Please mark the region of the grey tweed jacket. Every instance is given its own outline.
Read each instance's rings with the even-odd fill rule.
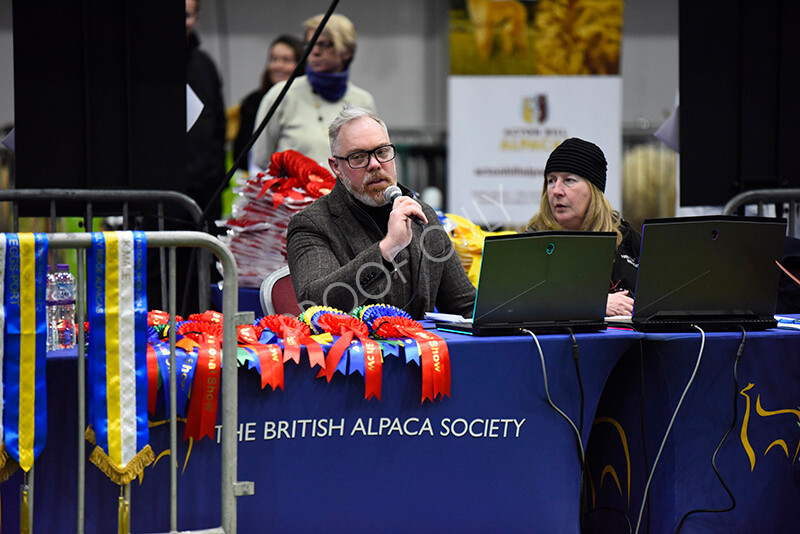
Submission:
[[[447,235],[434,210],[425,203],[420,203],[429,222],[424,229],[414,223],[412,240],[391,265],[383,260],[378,246],[384,235],[375,222],[358,206],[350,193],[337,181],[333,190],[293,216],[288,225],[287,240],[288,262],[296,295],[304,308],[313,305],[324,305],[347,311],[366,304],[385,303],[406,309],[416,319],[421,319],[426,311],[434,311],[434,306],[441,312],[471,316],[475,297],[475,288],[469,280]],[[410,195],[410,191],[401,186],[404,194]]]

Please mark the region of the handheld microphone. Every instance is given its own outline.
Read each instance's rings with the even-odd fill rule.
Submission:
[[[400,188],[396,185],[388,186],[384,191],[384,197],[387,202],[391,205],[393,204],[395,199],[402,196],[402,192]],[[420,218],[414,215],[412,216],[412,220],[424,227],[424,224]]]

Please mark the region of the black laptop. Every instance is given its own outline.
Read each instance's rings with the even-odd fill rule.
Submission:
[[[702,216],[645,220],[642,233],[642,244],[632,320],[634,327],[646,332],[695,331],[694,324],[706,330],[757,330],[776,327],[774,315],[780,271],[776,263],[783,251],[787,220],[776,218],[720,216]]]
[[[463,322],[436,322],[437,329],[479,336],[525,334],[520,330],[524,328],[537,333],[556,333],[601,331],[607,327],[604,318],[616,243],[616,234],[612,232],[587,232],[553,231],[486,237],[484,244],[472,321]]]

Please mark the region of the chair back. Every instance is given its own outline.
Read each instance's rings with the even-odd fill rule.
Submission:
[[[268,275],[261,283],[259,294],[262,310],[265,315],[281,314],[299,315],[302,311],[296,297],[293,286],[288,266],[284,266]]]

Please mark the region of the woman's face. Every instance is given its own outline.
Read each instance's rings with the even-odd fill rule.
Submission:
[[[552,172],[546,177],[547,183],[547,198],[554,217],[565,230],[581,230],[591,199],[591,187],[588,181],[581,177],[571,173],[563,172]]]
[[[272,84],[288,79],[296,66],[297,60],[293,49],[289,45],[279,42],[274,44],[270,51],[268,67],[269,77]]]
[[[345,65],[352,55],[349,51],[340,52],[336,50],[334,43],[330,35],[323,31],[316,42],[307,59],[308,66],[314,71],[331,73],[342,72],[345,70]],[[306,32],[305,39],[305,44],[310,42],[315,30],[310,29]]]

